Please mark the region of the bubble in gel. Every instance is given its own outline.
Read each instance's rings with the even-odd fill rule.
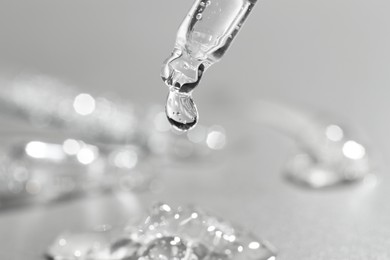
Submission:
[[[166,106],[166,114],[168,119],[172,126],[179,130],[183,131],[187,131],[195,126],[198,120],[198,112],[195,104],[191,96],[191,95],[185,93],[181,93],[175,90],[171,90],[168,96]]]

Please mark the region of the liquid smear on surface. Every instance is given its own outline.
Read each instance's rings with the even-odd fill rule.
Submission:
[[[166,106],[166,111],[167,117],[172,126],[180,130],[185,131],[190,129],[195,126],[198,120],[198,112],[195,104],[192,98],[192,91],[198,84],[204,71],[213,64],[220,60],[228,48],[255,4],[257,0],[236,0],[232,1],[222,0],[197,0],[185,18],[178,31],[174,49],[170,57],[164,62],[161,74],[161,77],[169,88],[169,93]]]

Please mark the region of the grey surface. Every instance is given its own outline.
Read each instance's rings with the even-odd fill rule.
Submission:
[[[42,259],[42,253],[47,245],[61,230],[88,227],[95,223],[108,222],[122,223],[132,215],[134,204],[146,208],[152,201],[161,200],[176,204],[195,203],[254,230],[277,246],[282,260],[330,259],[335,260],[381,260],[390,259],[390,182],[388,172],[390,122],[388,118],[390,91],[390,34],[389,1],[336,0],[326,1],[281,1],[260,1],[227,55],[222,62],[208,71],[195,95],[203,123],[218,123],[226,126],[229,137],[229,145],[226,150],[203,164],[191,163],[174,165],[161,171],[167,186],[160,194],[143,194],[139,199],[133,198],[118,200],[114,197],[94,197],[59,205],[0,212],[0,260]],[[163,103],[167,91],[159,77],[160,65],[172,48],[176,29],[192,1],[173,0],[167,1],[103,1],[1,0],[0,5],[0,66],[5,76],[10,77],[26,72],[42,73],[54,76],[93,94],[113,92],[127,99],[143,103]],[[322,191],[311,191],[292,186],[283,180],[280,173],[293,145],[290,141],[268,130],[248,125],[243,116],[228,117],[242,107],[238,104],[262,98],[270,98],[309,110],[322,111],[358,125],[369,139],[377,160],[379,180],[378,185],[359,185]],[[4,139],[11,133],[26,132],[26,129],[13,127],[2,120],[1,129]]]

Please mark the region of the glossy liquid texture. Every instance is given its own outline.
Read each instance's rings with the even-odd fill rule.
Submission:
[[[153,207],[150,214],[139,227],[127,226],[116,229],[110,229],[107,225],[94,232],[70,233],[65,233],[59,236],[49,248],[47,254],[47,258],[55,260],[185,260],[275,260],[276,255],[274,247],[269,243],[238,227],[232,225],[227,221],[211,215],[201,210],[191,207],[172,208],[166,204],[159,203]]]
[[[173,89],[169,93],[167,100],[166,110],[166,114],[169,121],[175,128],[182,131],[186,131],[195,126],[198,120],[198,114],[196,106],[192,99],[191,94],[181,93]]]
[[[175,46],[171,55],[165,62],[162,69],[161,76],[164,81],[170,90],[166,110],[168,119],[173,126],[181,130],[187,130],[195,126],[198,119],[196,105],[193,103],[191,95],[194,88],[198,85],[204,71],[213,64],[221,59],[228,48],[255,4],[257,0],[236,0],[232,1],[222,0],[197,0],[194,4],[185,18],[178,31]],[[191,100],[191,106],[177,106],[173,108],[169,106],[176,105],[170,100],[176,100],[181,99],[184,93],[188,95],[188,100]],[[192,120],[183,122],[184,118],[170,112],[178,112],[182,115],[195,115]],[[179,108],[185,109],[183,111],[175,110]]]

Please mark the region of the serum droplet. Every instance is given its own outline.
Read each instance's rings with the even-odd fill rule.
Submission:
[[[187,131],[195,126],[198,120],[198,112],[195,104],[192,99],[191,95],[185,93],[181,93],[175,90],[171,90],[168,96],[166,106],[166,114],[168,119],[172,126],[179,130],[183,131]]]

